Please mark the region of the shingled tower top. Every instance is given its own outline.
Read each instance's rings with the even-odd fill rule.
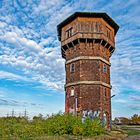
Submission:
[[[61,45],[62,57],[66,59],[65,67],[66,73],[66,79],[65,90],[66,94],[65,107],[65,112],[72,112],[76,114],[79,112],[83,113],[83,116],[87,114],[94,117],[95,115],[101,117],[107,125],[110,128],[111,112],[111,96],[110,73],[110,57],[115,49],[115,42],[114,38],[119,28],[119,26],[105,13],[78,12],[76,12],[61,23],[57,26],[58,34],[59,41],[61,41]]]

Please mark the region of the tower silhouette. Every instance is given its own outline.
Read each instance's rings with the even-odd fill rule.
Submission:
[[[59,41],[61,41],[61,47],[62,57],[66,60],[65,65],[66,76],[65,93],[65,112],[71,112],[77,114],[78,112],[90,114],[91,112],[94,116],[98,116],[105,121],[108,127],[110,127],[111,115],[111,95],[110,72],[110,58],[115,49],[115,36],[119,28],[119,26],[105,13],[78,12],[76,12],[59,24],[57,27]]]

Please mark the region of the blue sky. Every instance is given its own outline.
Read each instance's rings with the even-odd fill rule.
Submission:
[[[64,0],[0,0],[0,116],[4,116],[8,113],[10,114],[13,108],[15,110],[15,114],[18,115],[26,110],[30,116],[36,115],[40,113],[44,115],[58,112],[60,110],[64,111],[64,87],[65,79],[64,60],[61,58],[60,43],[57,38],[57,31],[56,26],[67,17],[77,11],[105,12],[115,20],[120,27],[120,28],[116,36],[116,49],[111,58],[111,72],[112,94],[117,95],[112,100],[112,109],[113,117],[122,116],[131,116],[136,113],[140,114],[140,0]]]

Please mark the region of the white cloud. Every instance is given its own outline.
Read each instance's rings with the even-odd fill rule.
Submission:
[[[44,96],[51,97],[52,95],[53,94],[46,93],[42,93],[37,96]]]
[[[127,103],[129,101],[122,99],[117,99],[115,100],[114,101],[114,102],[119,103]]]
[[[49,37],[46,39],[43,38],[39,44],[39,45],[43,47],[44,46],[51,44],[54,40],[54,38],[53,37]]]
[[[29,81],[31,80],[27,78],[16,74],[4,71],[0,71],[0,79],[14,80],[28,81]]]
[[[0,28],[5,28],[7,25],[5,22],[0,22]]]
[[[6,93],[0,89],[0,98],[3,97],[7,96],[6,95]]]
[[[41,46],[38,45],[35,41],[27,39],[28,38],[21,37],[15,32],[6,32],[3,37],[2,35],[0,38],[8,42],[8,43],[12,43],[17,46],[20,47],[24,47],[24,49],[28,49],[28,51],[40,51],[42,49]]]
[[[55,48],[44,48],[44,49],[38,44],[32,40],[31,40],[21,37],[14,32],[8,32],[0,39],[5,39],[8,43],[12,43],[13,47],[14,48],[8,48],[3,46],[2,49],[4,54],[0,56],[0,60],[1,64],[8,65],[15,67],[19,70],[20,70],[24,71],[24,75],[25,74],[31,75],[31,79],[33,79],[41,83],[45,86],[47,86],[51,88],[62,90],[63,88],[62,84],[64,83],[63,80],[64,82],[62,75],[64,75],[63,72],[63,66],[64,62],[61,57],[60,50],[61,49],[57,47]],[[48,38],[48,40],[42,41],[41,44],[44,45],[49,45],[51,42],[52,38]],[[2,75],[5,76],[7,79],[6,75]],[[13,76],[15,75],[11,75],[9,76]],[[20,77],[15,77],[18,78]]]
[[[129,107],[134,110],[140,110],[140,104],[132,104],[127,107]]]
[[[0,58],[0,62],[5,65],[9,65],[15,67],[19,70],[23,70],[25,74],[31,74],[32,77],[37,80],[38,79],[43,84],[46,82],[50,86],[57,88],[64,83],[64,62],[61,58],[59,42],[56,39],[56,25],[67,17],[67,16],[80,9],[79,5],[84,8],[81,10],[90,10],[91,11],[94,6],[96,10],[107,10],[108,13],[112,15],[109,9],[113,6],[114,7],[113,12],[117,11],[119,5],[120,13],[114,16],[117,21],[121,23],[127,19],[130,15],[134,14],[136,17],[139,12],[137,8],[133,13],[129,11],[124,16],[123,11],[123,7],[128,7],[131,5],[136,5],[137,1],[130,1],[126,4],[125,1],[123,2],[125,5],[122,7],[119,1],[114,1],[116,2],[110,3],[106,2],[105,7],[102,3],[98,2],[94,2],[92,7],[89,0],[85,6],[82,1],[67,2],[63,0],[59,1],[54,0],[48,1],[41,0],[38,4],[34,4],[32,12],[28,14],[27,20],[28,22],[25,21],[25,26],[21,28],[13,24],[8,24],[5,19],[9,19],[8,21],[18,20],[16,14],[13,18],[10,14],[5,18],[3,17],[1,23],[2,27],[7,27],[3,29],[2,28],[3,34],[0,38],[10,44],[11,42],[14,48],[2,47],[3,51],[3,55]],[[124,28],[127,26],[122,26],[119,31],[117,35],[117,39],[116,50],[112,57],[112,73],[113,93],[118,94],[120,90],[121,85],[128,85],[126,77],[122,76],[125,72],[131,80],[131,83],[135,81],[135,79],[130,77],[130,74],[137,72],[138,74],[139,70],[139,60],[140,59],[136,60],[140,53],[136,50],[140,47],[132,47],[132,43],[137,41],[138,44],[140,39],[133,38],[134,35],[139,34],[136,30],[137,29],[133,30],[134,27],[128,28]],[[18,8],[22,5],[17,4],[16,2],[14,6]],[[26,3],[26,11],[29,5]],[[42,22],[41,26],[35,26]],[[133,84],[130,84],[131,89]],[[43,35],[46,33],[47,37]],[[57,48],[51,48],[55,46]],[[45,46],[47,48],[42,48]],[[41,76],[44,78],[39,78]],[[117,84],[120,82],[121,84]],[[97,8],[100,7],[100,9]]]
[[[132,100],[136,101],[140,101],[140,96],[138,95],[131,95],[129,98]]]

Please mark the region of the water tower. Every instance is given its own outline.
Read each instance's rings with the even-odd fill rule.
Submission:
[[[98,114],[102,119],[106,120],[108,126],[110,127],[111,115],[111,95],[110,72],[110,58],[113,53],[115,49],[115,36],[119,28],[119,26],[105,13],[78,12],[76,12],[62,22],[57,26],[58,34],[59,41],[61,41],[61,48],[62,56],[65,60],[66,81],[65,88],[65,112],[71,112],[76,114],[80,112],[85,113],[92,113],[97,116]]]

